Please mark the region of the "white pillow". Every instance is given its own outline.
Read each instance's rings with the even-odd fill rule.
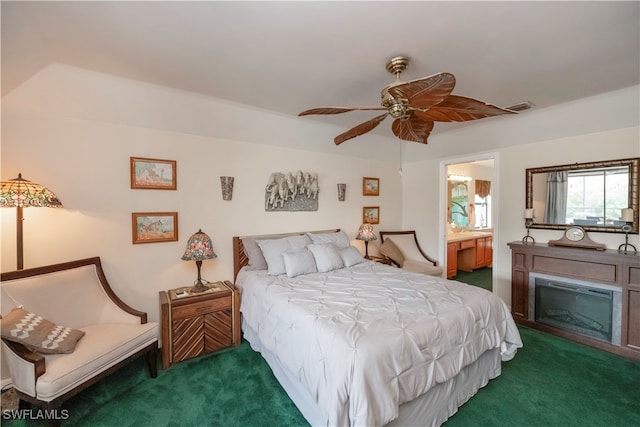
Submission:
[[[345,267],[350,267],[361,263],[366,261],[357,248],[350,246],[346,248],[339,249],[339,254],[343,262]]]
[[[242,238],[243,244],[244,252],[248,259],[247,270],[267,270],[267,264],[261,250],[257,244],[256,238]]]
[[[307,235],[311,240],[315,244],[333,244],[337,248],[345,248],[350,246],[350,241],[348,237],[344,231],[337,231],[339,232],[315,233],[307,233]]]
[[[248,259],[248,263],[245,268],[248,270],[267,270],[268,266],[261,249],[257,244],[257,240],[268,240],[266,239],[261,239],[249,236],[241,238],[244,248],[244,252]],[[275,234],[269,236],[269,239],[275,239],[288,237],[292,236],[289,234]]]
[[[286,252],[298,252],[304,249],[307,245],[311,243],[310,239],[304,235],[292,236],[278,239],[258,240],[256,242],[260,248],[267,264],[267,270],[270,275],[278,275],[287,273],[282,255]]]
[[[332,244],[311,244],[307,246],[313,255],[317,268],[318,272],[327,272],[345,267],[336,247]]]
[[[295,277],[299,275],[308,274],[317,272],[315,261],[312,253],[307,250],[299,252],[287,252],[282,255],[287,277]]]

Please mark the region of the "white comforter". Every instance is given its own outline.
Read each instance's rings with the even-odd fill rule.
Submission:
[[[447,381],[489,349],[502,347],[504,360],[510,359],[522,344],[517,328],[507,307],[500,298],[483,289],[452,281],[406,271],[368,261],[350,268],[289,278],[285,276],[270,276],[264,271],[241,271],[236,282],[241,291],[241,311],[245,321],[258,335],[263,345],[275,355],[307,389],[326,413],[326,424],[333,426],[359,425],[366,426],[383,425],[397,417],[399,405],[420,396],[435,384]]]

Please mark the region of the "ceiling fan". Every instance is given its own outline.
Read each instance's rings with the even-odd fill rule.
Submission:
[[[389,115],[395,119],[392,125],[392,131],[399,139],[426,144],[434,125],[434,121],[449,122],[459,122],[475,120],[505,114],[518,114],[515,111],[503,108],[474,99],[450,94],[455,86],[455,78],[452,74],[444,72],[404,83],[400,79],[400,74],[407,68],[409,61],[408,57],[399,56],[391,59],[386,65],[387,71],[396,76],[396,81],[381,90],[381,107],[327,107],[310,109],[299,113],[299,116],[318,114],[326,115],[337,114],[358,110],[386,110],[385,113],[358,125],[339,135],[334,140],[336,145],[370,131],[376,127]]]

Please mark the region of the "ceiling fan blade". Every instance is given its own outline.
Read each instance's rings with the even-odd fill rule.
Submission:
[[[440,103],[432,107],[426,111],[414,110],[414,114],[423,120],[433,121],[450,122],[454,121],[459,122],[475,120],[498,115],[509,114],[517,114],[517,112],[499,107],[479,100],[455,95],[451,95]]]
[[[427,139],[435,124],[431,121],[425,121],[420,119],[414,115],[412,115],[406,119],[395,119],[392,125],[392,131],[397,137],[403,140],[427,144]]]
[[[428,77],[400,84],[387,88],[388,93],[395,99],[406,99],[411,106],[418,108],[426,108],[438,104],[448,97],[455,86],[456,81],[454,76],[449,73],[439,73]]]
[[[372,130],[380,124],[386,117],[389,113],[386,113],[360,124],[344,133],[337,136],[334,140],[335,144],[338,145],[347,140],[361,135]]]
[[[339,114],[352,111],[361,110],[384,110],[387,108],[381,107],[320,107],[322,108],[317,108],[306,110],[298,114],[298,116],[301,116],[319,114],[324,115]]]

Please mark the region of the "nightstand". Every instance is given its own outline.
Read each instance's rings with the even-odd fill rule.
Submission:
[[[391,259],[386,257],[373,256],[369,256],[368,259],[369,259],[376,262],[388,265],[393,265]]]
[[[208,290],[200,293],[189,293],[190,287],[185,287],[159,292],[162,336],[162,361],[163,369],[168,368],[171,364],[225,348],[240,345],[239,302],[239,293],[233,284],[229,281],[208,283]]]

